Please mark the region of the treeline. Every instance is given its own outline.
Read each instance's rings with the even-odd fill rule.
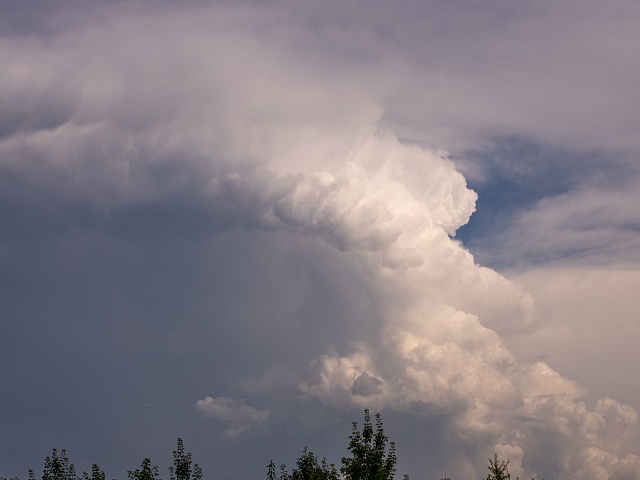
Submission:
[[[388,438],[384,433],[381,417],[379,413],[375,415],[375,428],[371,421],[369,410],[365,409],[362,431],[359,430],[357,422],[352,422],[352,431],[349,439],[348,456],[342,458],[340,471],[344,480],[394,480],[397,460],[394,442],[389,442]],[[285,465],[281,465],[278,476],[273,460],[268,464],[267,480],[337,480],[341,478],[335,465],[329,464],[326,458],[319,460],[306,446],[301,456],[296,462],[296,467],[289,474]],[[404,480],[409,480],[408,475],[404,474]]]
[[[352,431],[349,437],[348,455],[342,458],[339,470],[334,463],[329,463],[325,457],[319,459],[308,447],[304,447],[302,454],[295,462],[295,467],[289,472],[283,463],[276,469],[276,464],[271,460],[267,466],[266,480],[395,480],[397,458],[394,442],[390,442],[384,431],[380,414],[375,414],[375,426],[372,422],[369,410],[365,408],[362,429],[360,430],[357,422],[352,422]],[[105,474],[97,464],[93,464],[90,473],[85,471],[78,475],[73,464],[69,460],[64,449],[59,451],[54,448],[51,456],[45,457],[41,480],[106,480]],[[192,453],[185,452],[182,438],[178,438],[176,450],[173,451],[173,465],[169,467],[170,480],[203,480],[203,472],[199,465],[192,462]],[[127,472],[128,480],[160,480],[158,467],[152,464],[150,458],[144,458],[140,467]],[[508,461],[499,461],[496,454],[489,462],[489,473],[485,480],[511,480],[508,470]],[[27,480],[37,480],[34,471],[30,468]],[[6,478],[0,476],[0,480],[20,480],[16,477]],[[402,480],[409,480],[409,476],[405,474]]]
[[[41,480],[106,480],[105,472],[96,464],[92,464],[91,473],[84,471],[80,474],[76,473],[75,465],[68,459],[65,448],[59,451],[54,447],[51,456],[45,456]],[[173,465],[169,467],[170,480],[203,480],[203,473],[199,465],[192,462],[192,454],[185,452],[182,438],[177,439],[177,448],[173,452]],[[145,458],[142,462],[140,468],[127,471],[128,480],[160,480],[158,467],[152,464],[150,458]],[[28,480],[37,480],[33,469],[28,470]],[[0,477],[0,480],[19,480],[19,477]]]
[[[359,431],[357,422],[352,422],[352,431],[349,438],[348,455],[341,459],[340,476],[335,465],[330,463],[323,457],[320,461],[306,446],[291,473],[288,473],[286,466],[281,464],[278,474],[273,460],[268,464],[267,480],[340,480],[395,480],[397,456],[394,442],[390,442],[384,432],[381,417],[379,413],[375,415],[375,427],[372,423],[369,410],[365,408],[363,427]],[[496,454],[493,459],[489,460],[487,480],[512,480],[508,469],[509,460],[500,461]],[[409,476],[405,473],[402,480],[409,480]],[[440,480],[452,480],[447,478]]]

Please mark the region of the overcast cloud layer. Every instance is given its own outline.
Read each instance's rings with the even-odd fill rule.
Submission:
[[[91,7],[73,2],[2,5],[0,27],[0,356],[4,369],[0,400],[0,476],[24,475],[55,447],[66,448],[80,470],[97,461],[110,477],[123,476],[146,456],[164,467],[179,435],[209,478],[261,478],[270,459],[291,466],[305,445],[336,463],[346,451],[350,422],[361,419],[363,407],[382,412],[387,434],[398,443],[399,471],[415,478],[481,478],[494,451],[509,460],[513,477],[640,480],[639,395],[635,370],[639,362],[640,215],[638,150],[640,7],[634,2],[544,2],[298,2],[282,1],[266,6],[252,2],[186,3],[178,7],[158,2],[114,3]]]

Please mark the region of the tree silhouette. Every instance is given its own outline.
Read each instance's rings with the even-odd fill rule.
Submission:
[[[316,456],[305,445],[302,455],[296,460],[296,468],[288,475],[285,465],[281,465],[280,469],[281,473],[279,480],[339,480],[338,472],[334,464],[329,464],[325,457],[319,463]],[[276,480],[276,474],[275,465],[272,460],[268,466],[267,480]]]
[[[158,476],[159,474],[157,466],[152,466],[149,458],[145,458],[142,462],[140,469],[130,470],[127,472],[129,480],[160,480]]]
[[[59,454],[56,448],[53,448],[51,457],[45,457],[42,480],[79,480],[75,472],[75,468],[74,464],[70,463],[69,459],[66,454],[66,450],[62,449]]]
[[[497,454],[495,454],[494,459],[490,459],[488,468],[489,472],[486,480],[510,480],[510,475],[507,467],[510,460],[499,462]]]
[[[170,475],[170,480],[201,480],[203,475],[201,469],[198,464],[192,465],[192,453],[185,453],[183,439],[178,437],[177,444],[177,448],[173,452],[174,465],[169,467]]]
[[[357,422],[353,422],[348,449],[352,456],[342,458],[342,466],[341,471],[344,476],[345,480],[393,480],[395,473],[395,468],[397,459],[395,451],[395,443],[388,440],[384,433],[380,413],[375,414],[376,423],[374,432],[369,410],[365,408],[362,432],[359,431]]]

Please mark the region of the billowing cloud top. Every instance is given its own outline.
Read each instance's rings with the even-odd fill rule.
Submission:
[[[430,46],[411,43],[421,27],[384,9],[354,21],[357,3],[347,2],[337,10],[280,3],[270,8],[249,5],[96,7],[82,23],[60,11],[1,37],[0,118],[0,208],[4,226],[0,241],[3,282],[4,361],[20,373],[5,388],[20,393],[17,400],[3,400],[3,415],[17,419],[9,430],[26,443],[31,419],[51,416],[76,425],[71,435],[44,420],[34,427],[49,432],[42,442],[92,437],[103,431],[113,453],[126,425],[132,446],[144,438],[154,452],[164,446],[146,435],[150,423],[163,434],[209,439],[212,428],[222,445],[211,462],[229,461],[227,477],[258,474],[271,456],[290,457],[290,443],[315,438],[329,449],[332,422],[367,407],[384,411],[400,423],[410,417],[413,428],[394,432],[404,470],[440,475],[442,468],[459,478],[482,475],[494,451],[511,459],[512,475],[589,480],[640,478],[638,412],[608,397],[586,403],[586,388],[539,360],[527,361],[508,348],[505,340],[537,332],[544,325],[530,293],[495,271],[480,265],[455,236],[475,212],[477,197],[445,150],[430,147],[434,140],[466,146],[484,133],[475,119],[484,107],[470,108],[469,139],[451,140],[465,131],[457,109],[482,96],[417,96],[419,78],[435,89],[455,66],[453,58],[429,78],[416,61]],[[488,111],[487,129],[500,129],[516,115],[507,107]],[[545,242],[525,227],[500,245]],[[573,199],[553,199],[563,221],[576,218]],[[565,138],[587,138],[594,124],[588,121],[565,132]],[[461,2],[459,8],[484,25],[488,15]],[[519,127],[543,134],[553,127],[523,120]],[[425,431],[436,438],[431,457],[422,453]],[[242,461],[238,450],[257,444],[256,459]],[[160,410],[155,416],[134,410],[133,403]],[[397,27],[406,20],[411,27],[403,40]],[[423,127],[435,132],[428,139],[415,133]],[[437,457],[448,460],[448,465],[424,463]],[[57,368],[69,375],[54,383]],[[437,7],[441,19],[453,7]],[[498,93],[485,82],[489,99]],[[408,12],[427,13],[412,3]],[[524,102],[532,116],[540,111]],[[498,48],[490,36],[483,44]],[[424,122],[411,118],[423,111]],[[113,421],[95,420],[106,413]]]

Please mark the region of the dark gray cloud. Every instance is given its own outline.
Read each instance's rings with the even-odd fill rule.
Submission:
[[[378,378],[369,375],[366,371],[355,379],[351,388],[352,394],[359,395],[365,397],[377,394],[383,392],[382,386],[384,382]]]

